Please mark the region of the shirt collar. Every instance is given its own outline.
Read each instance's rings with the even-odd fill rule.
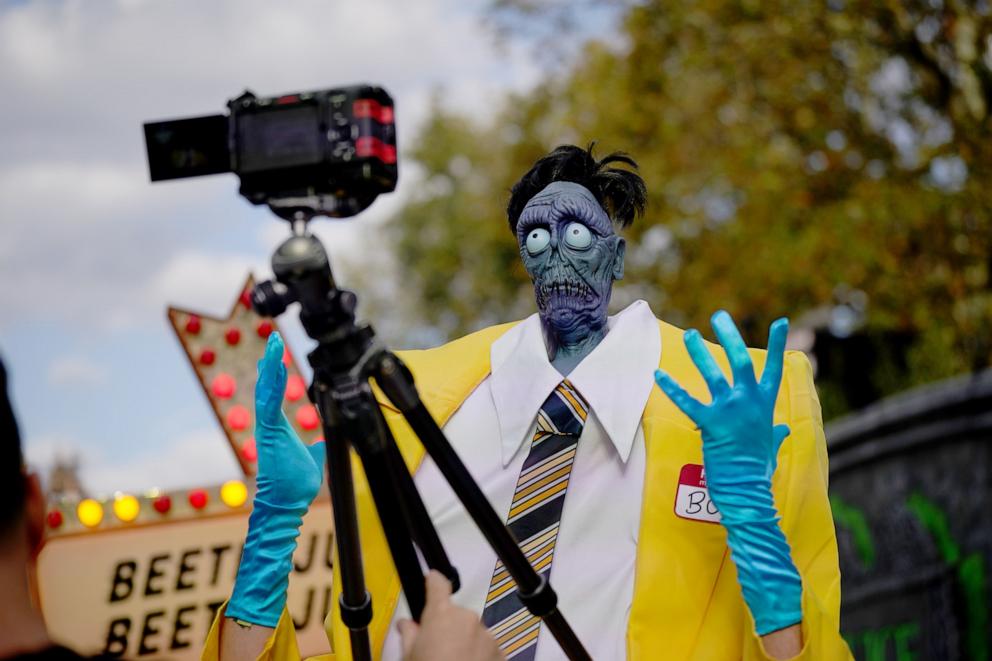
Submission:
[[[621,460],[626,462],[630,454],[640,419],[654,383],[653,374],[659,363],[662,344],[657,320],[645,301],[639,300],[608,319],[608,331],[605,337],[567,378],[584,397],[616,449]],[[502,461],[504,468],[523,444],[542,404],[563,378],[548,359],[539,317],[535,313],[497,339],[491,346],[491,389],[500,430]]]

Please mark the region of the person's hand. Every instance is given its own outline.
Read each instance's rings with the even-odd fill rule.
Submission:
[[[269,335],[264,356],[258,363],[258,377],[255,389],[255,439],[258,456],[258,465],[256,501],[260,499],[270,505],[305,513],[318,493],[324,472],[325,451],[323,442],[306,446],[293,429],[282,410],[282,406],[287,380],[287,370],[283,361],[284,343],[278,331]]]
[[[504,658],[491,634],[481,623],[478,616],[468,610],[454,605],[451,601],[451,584],[441,573],[431,570],[426,578],[426,601],[419,625],[411,620],[402,620],[397,624],[401,635],[404,661],[494,661]]]
[[[258,455],[257,487],[246,540],[233,592],[225,613],[227,617],[275,628],[285,606],[289,575],[292,569],[292,558],[303,517],[319,490],[322,481],[325,453],[323,443],[306,446],[292,428],[281,409],[287,379],[286,368],[283,363],[284,345],[279,333],[272,333],[269,337],[264,356],[258,365],[258,378],[255,390],[255,438]]]
[[[713,400],[708,406],[696,400],[668,375],[659,369],[655,376],[658,385],[700,429],[707,488],[728,533],[728,541],[737,569],[744,597],[754,617],[758,633],[763,635],[801,621],[801,580],[791,558],[788,544],[780,528],[771,490],[771,479],[776,467],[778,450],[790,431],[786,425],[773,425],[773,412],[781,381],[788,322],[784,317],[771,324],[765,367],[760,381],[755,380],[753,364],[744,342],[728,312],[718,311],[711,320],[714,331],[727,356],[733,377],[733,386],[728,384],[697,330],[686,331],[684,341],[691,358],[707,383]]]

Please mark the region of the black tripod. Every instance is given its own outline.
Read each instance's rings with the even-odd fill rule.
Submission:
[[[312,214],[297,211],[293,223],[293,236],[278,247],[271,260],[276,281],[261,282],[252,293],[253,306],[261,315],[279,316],[291,302],[301,303],[300,319],[307,334],[319,344],[307,357],[315,373],[309,394],[320,414],[326,443],[335,529],[342,581],[340,604],[342,619],[349,629],[353,659],[371,660],[368,626],[372,617],[371,597],[365,588],[349,450],[353,447],[360,458],[412,616],[418,622],[425,603],[424,573],[415,550],[419,549],[429,567],[443,573],[458,589],[458,576],[443,547],[370,388],[371,377],[402,414],[518,586],[519,598],[532,614],[541,617],[569,659],[591,659],[557,607],[557,596],[544,576],[537,573],[444,436],[419,397],[411,374],[401,360],[377,342],[371,325],[355,323],[356,295],[336,288],[326,252],[319,240],[307,232],[306,224]]]

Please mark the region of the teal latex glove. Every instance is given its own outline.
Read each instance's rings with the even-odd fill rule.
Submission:
[[[745,344],[730,315],[720,310],[710,319],[713,329],[729,360],[734,384],[730,387],[696,329],[687,331],[683,339],[690,356],[707,383],[713,400],[707,406],[695,399],[668,375],[659,370],[654,374],[658,385],[686,415],[694,421],[701,431],[707,487],[711,498],[720,513],[745,600],[755,621],[757,633],[763,635],[799,623],[801,619],[801,578],[791,558],[789,545],[780,527],[771,490],[771,479],[776,467],[778,449],[790,431],[786,425],[773,425],[773,411],[781,380],[788,321],[783,318],[771,324],[766,364],[760,382],[755,379],[754,368]]]
[[[270,627],[276,627],[285,605],[292,558],[303,517],[319,490],[324,472],[325,450],[322,442],[307,447],[294,431],[281,409],[287,380],[286,368],[283,363],[284,345],[279,333],[272,333],[269,337],[263,359],[258,363],[258,377],[255,389],[255,439],[258,455],[257,487],[246,540],[233,592],[225,613],[228,617]]]

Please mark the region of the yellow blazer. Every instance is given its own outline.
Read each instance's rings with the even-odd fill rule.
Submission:
[[[627,631],[628,659],[697,659],[702,660],[767,659],[740,590],[722,526],[675,516],[674,505],[680,470],[685,464],[702,464],[701,437],[694,424],[656,387],[649,397],[642,420],[646,449],[646,470],[633,595]],[[839,632],[840,578],[836,537],[827,494],[828,466],[821,414],[809,363],[801,352],[786,353],[783,380],[775,410],[775,423],[787,423],[792,431],[780,450],[772,487],[782,526],[803,581],[803,650],[798,659],[832,660],[853,658]],[[505,324],[483,330],[434,349],[399,353],[415,376],[424,403],[442,426],[490,372],[490,345],[514,324]],[[367,588],[373,596],[374,616],[369,628],[375,657],[379,657],[401,589],[361,466],[355,458],[355,486]],[[707,386],[685,350],[682,330],[659,320],[662,348],[660,366],[700,401],[709,401]],[[386,404],[385,414],[409,469],[415,472],[425,454],[423,448],[399,413]],[[286,610],[259,659],[296,661],[299,657],[291,618]],[[312,660],[351,660],[349,634],[339,615],[336,561],[333,609],[324,623],[334,652]],[[220,610],[206,641],[202,659],[218,659]],[[709,346],[726,375],[730,372],[720,346]],[[757,375],[763,370],[765,351],[751,350]],[[569,604],[560,605],[567,618]]]

